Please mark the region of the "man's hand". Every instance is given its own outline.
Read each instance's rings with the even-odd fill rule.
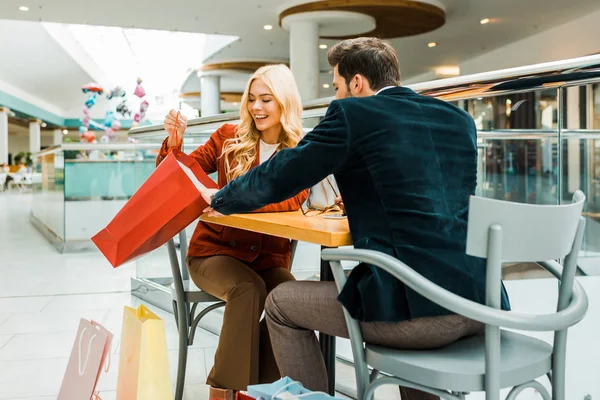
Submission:
[[[164,122],[164,127],[167,132],[169,136],[168,145],[169,148],[176,147],[182,142],[183,136],[187,126],[187,118],[178,111],[172,109],[166,116]]]

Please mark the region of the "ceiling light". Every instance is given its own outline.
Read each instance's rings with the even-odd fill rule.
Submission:
[[[29,11],[29,8],[26,6],[20,6],[18,9],[21,11]]]
[[[327,89],[328,88],[331,86],[328,84],[323,84],[323,86],[322,84],[323,88]]]
[[[428,47],[433,48],[431,47],[436,47],[437,45],[437,43],[435,42],[430,42],[429,44],[428,42]]]
[[[490,19],[489,18],[485,18],[481,20],[480,19],[480,24],[486,24],[490,22]]]
[[[61,132],[65,135],[69,134],[68,133],[68,130],[66,129],[65,129]]]
[[[41,126],[42,127],[47,127],[47,124],[46,123],[42,123]]]
[[[460,70],[459,66],[443,66],[435,68],[435,72],[437,76],[442,77],[451,77],[460,75]]]
[[[273,28],[273,26],[271,25],[265,25],[264,24],[263,29],[268,30],[272,30]]]
[[[327,49],[328,46],[325,44],[320,44],[319,47],[321,49]]]

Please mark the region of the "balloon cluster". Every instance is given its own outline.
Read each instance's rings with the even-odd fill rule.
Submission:
[[[95,124],[90,117],[90,110],[96,103],[97,97],[103,95],[103,88],[96,83],[91,83],[81,87],[83,93],[89,95],[85,101],[83,109],[83,113],[84,115],[81,121],[82,125],[79,127],[80,141],[85,142],[92,143],[95,139],[95,134],[89,130],[90,126],[94,126]]]
[[[126,92],[120,85],[114,88],[105,95],[109,101],[116,100],[120,101],[114,110],[110,107],[106,112],[104,122],[100,124],[92,120],[90,116],[90,110],[96,103],[98,96],[102,96],[104,90],[98,83],[91,83],[81,87],[83,93],[88,94],[83,110],[83,117],[81,120],[82,125],[79,127],[80,141],[85,142],[93,142],[95,139],[95,135],[90,129],[94,129],[105,132],[100,141],[107,144],[111,139],[115,138],[115,133],[120,130],[122,126],[119,117],[131,117],[132,113],[127,104]],[[134,114],[134,127],[144,120],[149,105],[148,101],[143,100],[140,105],[139,111]],[[141,84],[142,80],[138,78],[136,87],[133,93],[141,99],[147,94]]]
[[[148,101],[144,100],[140,103],[139,111],[135,113],[134,118],[134,122],[133,126],[137,126],[137,125],[144,120],[146,112],[149,106]],[[134,91],[134,95],[138,96],[141,100],[147,94],[141,84],[143,79],[139,78],[137,80],[137,85]]]

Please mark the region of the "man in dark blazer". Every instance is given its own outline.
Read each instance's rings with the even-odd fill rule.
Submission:
[[[220,191],[204,193],[206,197],[212,196],[213,213],[231,214],[251,211],[268,204],[285,200],[334,173],[343,199],[355,248],[377,250],[397,258],[431,281],[462,297],[481,303],[485,301],[485,261],[465,255],[469,197],[475,191],[477,157],[475,124],[468,113],[444,101],[419,95],[407,88],[401,87],[397,56],[390,44],[374,38],[358,38],[340,42],[329,51],[328,60],[334,71],[336,98],[330,105],[324,118],[296,147],[280,151],[272,159],[230,183]],[[312,390],[327,390],[325,368],[313,330],[337,336],[347,336],[341,304],[360,322],[365,341],[390,347],[420,349],[443,346],[483,330],[482,324],[454,314],[422,297],[385,272],[373,266],[362,264],[354,268],[339,298],[333,282],[291,282],[282,284],[272,292],[266,306],[266,314],[275,354],[281,373],[298,380]],[[402,399],[436,399],[433,395],[401,387]],[[502,308],[509,309],[508,298],[503,290]]]

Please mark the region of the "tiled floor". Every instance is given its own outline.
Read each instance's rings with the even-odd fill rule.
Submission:
[[[114,270],[99,253],[60,254],[28,223],[31,195],[15,193],[0,193],[0,400],[48,400],[56,398],[73,344],[80,318],[93,319],[101,323],[116,336],[112,351],[113,364],[109,372],[101,376],[99,390],[103,400],[115,399],[121,319],[124,305],[137,306],[142,302],[129,294],[130,280],[134,273],[133,265],[126,265]],[[568,400],[583,399],[586,394],[600,399],[600,385],[597,380],[600,369],[600,347],[594,345],[600,325],[600,277],[582,278],[590,299],[590,313],[569,335],[568,380]],[[208,391],[204,381],[212,365],[218,337],[200,329],[188,359],[185,399],[201,400],[207,398]],[[524,312],[552,312],[557,283],[548,279],[507,281],[514,308]],[[174,382],[178,343],[176,329],[172,315],[154,307],[148,306],[165,320],[172,381]],[[352,386],[353,374],[352,368],[338,363],[337,382]],[[383,387],[377,394],[377,399],[400,399],[395,387]],[[531,391],[524,392],[520,399],[531,400],[541,398]],[[301,257],[314,258],[314,252],[306,247]],[[475,394],[468,396],[469,400],[482,400],[484,395]],[[550,334],[540,334],[543,339],[551,340]]]

